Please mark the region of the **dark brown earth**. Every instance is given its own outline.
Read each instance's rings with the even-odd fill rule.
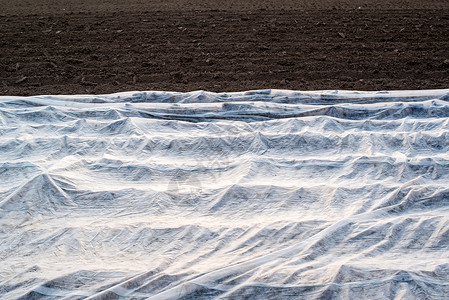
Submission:
[[[197,0],[167,1],[146,1],[142,0],[120,1],[63,1],[51,0],[20,1],[0,0],[0,95],[12,95],[108,93],[133,90],[162,90],[185,91],[197,90],[222,91],[236,91],[273,88],[302,90],[337,89],[376,90],[449,88],[449,1],[424,1],[420,0],[400,1],[344,1],[318,0],[314,2],[284,1],[201,1]]]

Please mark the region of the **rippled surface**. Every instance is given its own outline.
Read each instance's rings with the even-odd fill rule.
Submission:
[[[219,298],[227,299],[322,298],[393,298],[444,299],[449,293],[449,90],[382,92],[319,91],[312,92],[265,90],[237,93],[219,94],[209,93],[133,92],[99,96],[0,97],[0,296],[6,299],[47,297],[74,299],[90,297],[128,299]]]

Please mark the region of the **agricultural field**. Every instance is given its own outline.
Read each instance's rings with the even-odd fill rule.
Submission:
[[[0,0],[0,265],[0,299],[446,299],[449,294],[449,4],[445,1],[240,1],[166,1]]]

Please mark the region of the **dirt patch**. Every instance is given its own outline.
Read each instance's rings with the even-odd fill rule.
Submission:
[[[207,0],[101,0],[15,0],[0,0],[0,4],[2,8],[2,14],[9,15],[13,14],[20,15],[38,14],[42,15],[51,14],[59,14],[85,12],[95,13],[114,12],[122,13],[129,12],[144,12],[167,11],[187,12],[190,11],[213,11],[213,10],[238,12],[245,11],[270,10],[272,11],[285,10],[321,10],[338,9],[342,10],[359,9],[382,10],[413,10],[430,9],[437,10],[449,8],[449,2],[446,0],[428,0],[424,1],[416,0],[304,0],[231,0],[225,1]]]
[[[245,1],[228,9],[220,7],[215,9],[206,3],[203,10],[196,10],[198,3],[172,10],[174,3],[165,2],[158,7],[133,0],[126,6],[91,2],[83,8],[68,1],[65,9],[48,1],[37,1],[34,10],[24,10],[24,1],[9,5],[0,19],[0,93],[4,95],[63,94],[82,93],[108,93],[132,90],[162,90],[189,91],[193,90],[232,91],[273,88],[310,90],[323,89],[354,89],[361,90],[449,88],[449,6],[437,1],[428,2],[439,9],[416,9],[418,4],[409,0],[407,9],[374,10],[361,2],[342,2],[322,1],[319,10],[297,4],[290,9],[276,9],[267,5],[268,9],[259,7],[244,8]],[[372,7],[383,2],[372,2]],[[280,5],[288,6],[284,0]]]

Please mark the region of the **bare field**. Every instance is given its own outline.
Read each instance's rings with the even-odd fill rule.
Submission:
[[[445,88],[449,86],[449,6],[441,1],[423,2],[402,3],[403,9],[381,2],[325,1],[312,4],[284,1],[275,6],[270,1],[262,1],[252,6],[245,2],[225,7],[228,3],[205,3],[202,7],[196,2],[181,2],[147,3],[132,0],[126,7],[118,3],[68,1],[64,5],[49,1],[39,1],[31,6],[24,1],[18,1],[13,4],[3,2],[4,11],[0,18],[0,48],[0,94],[11,95],[94,93],[108,93],[129,90],[165,90],[188,91],[194,90],[229,91],[269,88],[304,90],[329,89],[381,90],[386,89],[422,89]]]

